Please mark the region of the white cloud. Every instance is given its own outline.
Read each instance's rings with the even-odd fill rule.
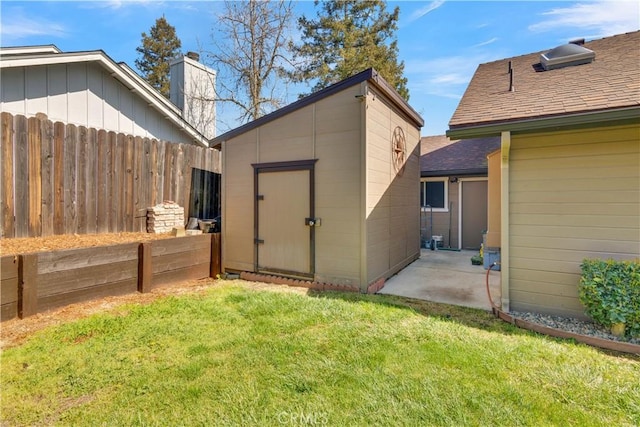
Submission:
[[[543,32],[561,28],[578,28],[596,33],[596,38],[638,30],[640,26],[640,4],[636,1],[599,1],[586,3],[577,3],[571,6],[552,9],[541,14],[546,17],[543,21],[530,25],[529,30],[535,32]]]
[[[115,0],[113,1],[97,2],[93,2],[94,4],[97,3],[96,7],[101,7],[113,9],[120,9],[122,6],[123,2],[119,0]]]
[[[117,10],[122,8],[126,6],[135,5],[146,5],[155,7],[164,5],[164,1],[140,0],[111,0],[107,1],[101,0],[90,0],[90,1],[83,3],[81,7],[92,9],[108,9]]]
[[[472,47],[479,47],[488,45],[493,43],[499,40],[499,38],[495,37],[492,38],[488,40],[477,44]]]
[[[443,5],[445,1],[443,0],[434,0],[425,6],[413,12],[408,19],[408,23],[414,22],[429,13]]]
[[[436,58],[431,60],[414,60],[405,62],[405,72],[411,83],[412,96],[418,93],[432,95],[445,98],[460,99],[479,64],[487,62],[502,57],[502,52],[492,52]]]
[[[458,55],[460,56],[443,57],[427,60],[411,60],[406,62],[404,70],[408,73],[418,73],[427,76],[431,76],[434,80],[438,76],[449,75],[453,74],[471,77],[476,68],[479,63],[486,62],[486,57],[483,55]],[[458,80],[454,81],[457,83],[462,83]],[[454,80],[448,79],[453,82]]]
[[[449,99],[460,100],[468,82],[468,80],[463,83],[457,83],[453,84],[449,83],[438,83],[437,80],[447,80],[446,76],[442,75],[437,77],[423,76],[415,76],[410,79],[410,89],[412,97],[417,97],[432,96]],[[459,76],[453,76],[451,79],[456,81],[461,77]]]
[[[411,89],[414,94],[419,93],[448,98],[459,99],[474,72],[478,61],[474,59],[458,56],[454,57],[447,57],[421,61],[410,61],[405,64],[405,71],[408,76],[411,83]]]
[[[68,30],[62,25],[42,19],[35,18],[35,19],[17,15],[9,17],[5,15],[0,29],[0,33],[4,41],[14,42],[25,37],[36,36],[64,37],[68,35]]]
[[[447,73],[437,74],[430,77],[429,82],[433,84],[437,84],[454,85],[461,85],[466,84],[469,80],[469,76],[458,72]]]

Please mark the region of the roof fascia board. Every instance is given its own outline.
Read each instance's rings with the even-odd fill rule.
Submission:
[[[611,110],[590,112],[573,114],[543,118],[533,118],[529,119],[480,125],[463,126],[452,128],[446,131],[446,135],[452,139],[466,139],[491,136],[498,136],[504,131],[509,131],[512,133],[518,133],[537,132],[557,128],[583,126],[595,126],[599,124],[615,121],[636,121],[640,120],[640,107],[635,106]]]
[[[52,44],[48,45],[22,46],[0,47],[0,55],[21,55],[44,54],[61,53],[62,51],[56,46]]]
[[[105,54],[100,51],[87,51],[85,52],[64,53],[50,54],[20,55],[5,55],[0,63],[0,68],[24,67],[28,66],[45,65],[52,65],[66,63],[88,62],[95,61],[99,61]]]
[[[484,175],[486,176],[488,173],[488,168],[484,168],[468,169],[444,170],[431,170],[421,171],[421,177],[432,177],[451,176],[455,175],[456,176]]]
[[[131,90],[136,91],[149,105],[153,107],[186,133],[193,139],[205,147],[209,147],[208,140],[182,118],[180,110],[167,100],[161,98],[160,94],[154,94],[155,90],[127,66],[123,67],[112,60],[102,51],[89,51],[87,52],[61,53],[48,55],[37,55],[25,57],[3,58],[0,62],[0,68],[7,68],[63,64],[89,62],[97,62],[113,76]]]
[[[166,98],[154,92],[158,92],[147,82],[142,78],[132,69],[125,63],[119,63],[115,65],[126,74],[133,80],[135,81],[137,85],[141,86],[148,92],[151,97],[156,98],[159,103],[164,104],[168,108],[174,111],[174,113],[180,115],[181,113],[180,109],[172,103]]]
[[[424,125],[424,120],[397,92],[394,88],[389,85],[378,73],[375,73],[369,80],[387,96],[392,102],[412,120],[417,127],[422,128]]]

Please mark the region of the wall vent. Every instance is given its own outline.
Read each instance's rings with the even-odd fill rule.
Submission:
[[[546,53],[540,55],[540,61],[544,70],[549,70],[590,63],[595,59],[595,52],[580,45],[572,43],[569,43],[555,48]]]

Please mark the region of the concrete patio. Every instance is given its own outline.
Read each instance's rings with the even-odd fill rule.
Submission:
[[[477,251],[451,251],[422,249],[420,258],[386,281],[385,286],[377,293],[394,295],[426,300],[434,302],[451,304],[487,310],[492,310],[486,292],[486,270],[481,266],[472,265],[470,259]],[[500,300],[500,273],[492,270],[490,277],[490,288],[493,301],[498,304]]]

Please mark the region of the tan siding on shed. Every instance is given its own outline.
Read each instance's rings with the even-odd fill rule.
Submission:
[[[254,173],[251,164],[257,161],[256,135],[258,131],[254,130],[241,135],[225,143],[223,150],[224,159],[223,188],[223,221],[224,237],[222,241],[222,261],[224,268],[243,271],[252,271],[254,267],[254,198]]]
[[[395,173],[391,161],[391,139],[393,132],[391,124],[391,110],[376,96],[369,95],[366,100],[367,106],[367,160],[366,164],[367,172],[366,200],[367,258],[367,281],[372,281],[381,276],[390,268],[390,220],[391,212],[389,186]]]
[[[309,159],[313,158],[313,106],[309,106],[293,112],[286,117],[286,120],[279,120],[267,123],[259,129],[259,162],[262,163]]]
[[[345,90],[255,129],[226,141],[223,149],[226,168],[224,176],[224,214],[223,265],[225,269],[254,271],[254,173],[251,163],[263,163],[300,160],[318,159],[315,168],[315,215],[322,220],[322,225],[316,228],[316,280],[356,286],[360,283],[360,229],[353,224],[359,224],[360,204],[360,103],[355,97],[359,92],[359,85]]]
[[[577,287],[580,277],[580,263],[585,258],[631,259],[640,257],[640,134],[638,125],[622,126],[550,133],[512,136],[510,168],[510,298],[512,311],[526,310],[583,317],[583,308],[578,299]]]
[[[323,282],[360,286],[360,208],[361,180],[360,176],[361,106],[360,101],[354,97],[360,93],[360,86],[356,85],[334,95],[321,100],[315,104],[315,158],[319,159],[316,165],[316,217],[321,218],[323,224],[316,229],[316,280]]]
[[[378,92],[374,96],[370,93],[367,99],[367,201],[366,205],[367,223],[367,282],[371,283],[382,277],[388,277],[419,256],[420,239],[419,226],[419,142],[420,138],[419,130],[410,125],[399,113],[396,109],[390,106]],[[401,174],[397,174],[392,163],[392,137],[396,126],[404,131],[406,147],[406,158],[404,170]]]

